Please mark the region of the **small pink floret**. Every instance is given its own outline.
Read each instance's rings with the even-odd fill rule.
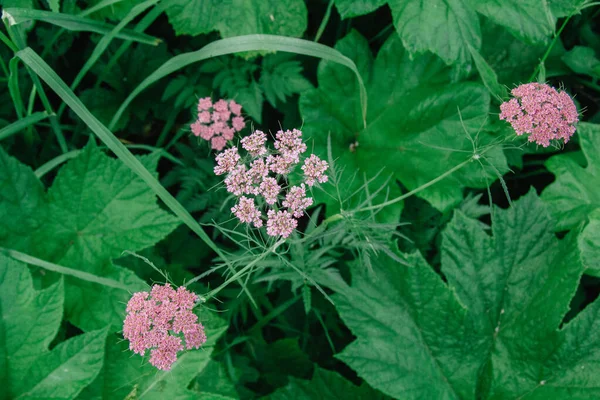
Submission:
[[[279,211],[269,210],[267,216],[268,216],[267,225],[267,234],[271,236],[276,237],[280,236],[284,238],[288,238],[297,226],[297,220],[293,218],[291,214],[287,211]]]

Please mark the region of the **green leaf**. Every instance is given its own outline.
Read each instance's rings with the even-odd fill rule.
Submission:
[[[470,46],[469,47],[470,52],[476,67],[484,84],[492,96],[493,96],[500,102],[502,102],[508,98],[508,93],[507,88],[499,83],[497,74],[477,50]]]
[[[213,313],[203,309],[199,313],[200,321],[204,326],[208,341],[200,349],[188,351],[181,355],[170,371],[160,371],[138,356],[131,353],[128,348],[128,342],[124,341],[121,336],[109,335],[107,344],[104,367],[100,375],[80,397],[82,399],[122,399],[128,396],[139,400],[172,398],[181,399],[198,399],[198,393],[187,389],[188,385],[207,365],[216,342],[227,329],[227,324]]]
[[[323,158],[327,153],[327,137],[331,135],[334,159],[339,167],[359,174],[353,186],[347,188],[351,192],[362,184],[362,173],[371,178],[383,171],[376,183],[382,184],[391,174],[410,190],[425,184],[466,160],[473,151],[473,141],[489,111],[489,94],[483,86],[472,83],[451,84],[450,71],[436,56],[428,55],[413,57],[403,48],[400,39],[393,36],[383,45],[374,63],[365,38],[353,31],[336,45],[337,49],[355,61],[362,76],[371,78],[367,83],[369,105],[366,130],[360,118],[358,89],[344,69],[325,61],[320,66],[318,72],[319,88],[301,95],[300,108],[304,123],[303,130],[314,143],[315,153]],[[485,187],[487,181],[496,180],[496,173],[487,168],[483,171],[478,162],[470,164],[438,183],[418,193],[438,209],[447,210],[461,201],[463,187]],[[493,148],[484,155],[502,174],[507,170],[505,158],[499,149]],[[334,213],[339,206],[331,196],[316,194],[318,200],[328,204],[328,213]],[[486,133],[480,133],[478,146],[486,145],[492,139]],[[338,194],[324,186],[335,199]],[[380,202],[386,193],[382,193],[374,203]]]
[[[474,10],[462,0],[393,0],[389,1],[396,30],[408,50],[413,53],[421,53],[429,51],[439,56],[448,65],[456,63],[462,67],[470,64],[469,45],[477,49],[481,46],[481,35],[478,17]]]
[[[8,386],[3,387],[3,392],[7,393],[14,398],[18,393],[23,384],[27,379],[27,371],[40,355],[48,352],[48,346],[56,334],[60,325],[63,311],[63,281],[61,280],[46,289],[39,291],[34,290],[30,273],[26,265],[0,255],[0,380]]]
[[[49,218],[40,235],[53,240],[40,240],[40,252],[47,255],[49,259],[65,265],[79,265],[81,269],[92,268],[100,261],[118,257],[125,250],[136,251],[151,246],[168,235],[178,224],[176,218],[158,207],[155,196],[133,172],[122,163],[107,156],[94,145],[88,145],[77,157],[66,164],[59,172],[48,192],[49,210]],[[155,169],[157,160],[146,157],[142,159],[148,168]]]
[[[580,234],[578,238],[584,264],[586,268],[585,273],[594,276],[600,277],[600,209],[597,209],[588,215],[589,222]]]
[[[261,33],[297,37],[302,37],[307,25],[307,10],[303,0],[288,0],[282,1],[260,0],[251,1],[239,0],[196,0],[192,1],[184,0],[168,0],[166,13],[177,35],[197,35],[218,30],[224,38],[243,35]]]
[[[325,369],[316,368],[310,381],[294,378],[290,378],[290,383],[285,387],[278,390],[269,397],[269,399],[276,400],[300,400],[307,399],[338,400],[336,399],[356,400],[369,399],[375,400],[388,398],[366,385],[356,386],[336,373]]]
[[[303,66],[300,62],[292,59],[291,55],[284,53],[277,53],[277,54],[265,56],[262,63],[262,69],[259,82],[266,98],[273,107],[277,108],[277,102],[285,103],[288,97],[294,94],[298,94],[313,88],[312,84],[302,75]]]
[[[43,187],[30,168],[22,164],[16,159],[10,156],[0,146],[0,242],[1,246],[27,251],[30,247],[31,235],[43,225],[47,209],[46,198]]]
[[[496,23],[507,28],[510,33],[521,40],[530,44],[543,43],[547,41],[549,36],[554,32],[555,19],[551,12],[547,0],[467,0],[467,2],[479,12],[489,18]]]
[[[562,59],[573,71],[579,74],[584,74],[596,78],[600,78],[600,62],[592,48],[581,46],[576,46],[563,55]]]
[[[471,219],[457,211],[444,234],[442,252],[442,270],[448,285],[416,254],[408,256],[409,267],[391,263],[390,258],[380,258],[375,264],[375,279],[360,268],[354,270],[352,287],[343,289],[335,300],[341,316],[357,338],[338,356],[372,386],[393,397],[405,399],[435,398],[460,399],[553,398],[587,398],[599,396],[598,363],[593,360],[598,357],[591,349],[597,345],[600,335],[583,332],[582,324],[597,323],[589,313],[595,313],[600,303],[596,302],[562,330],[558,329],[569,307],[583,270],[573,234],[560,241],[553,235],[553,220],[533,191],[517,201],[507,210],[495,209],[491,237],[478,220]],[[575,374],[583,365],[585,369],[583,379]]]
[[[60,11],[60,0],[47,0],[49,7],[52,12],[59,13]]]
[[[581,122],[576,130],[579,136],[579,143],[587,162],[587,167],[583,168],[571,158],[564,155],[552,156],[544,165],[556,176],[556,180],[543,191],[541,197],[548,204],[553,217],[557,220],[556,231],[571,229],[585,221],[589,214],[600,207],[600,125]]]
[[[364,15],[370,13],[374,11],[388,2],[387,0],[334,0],[337,9],[343,19],[353,17]]]
[[[107,330],[102,329],[77,336],[59,344],[50,352],[44,354],[37,359],[28,372],[25,381],[24,391],[17,399],[37,398],[72,399],[96,378],[102,367]]]

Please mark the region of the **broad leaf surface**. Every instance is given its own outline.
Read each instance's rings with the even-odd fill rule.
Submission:
[[[166,13],[177,35],[197,35],[214,31],[219,31],[223,37],[230,37],[258,33],[300,37],[305,31],[307,24],[307,10],[303,0],[257,0],[253,1],[237,0],[168,0]]]
[[[478,13],[484,15],[492,21],[506,28],[518,39],[530,43],[545,43],[553,32],[556,18],[568,15],[577,5],[577,0],[558,0],[549,2],[545,0],[512,0],[508,1],[490,0],[438,0],[432,1],[416,0],[335,0],[335,4],[342,18],[354,17],[370,13],[387,3],[391,9],[395,28],[407,49],[414,53],[429,51],[439,56],[448,64],[457,64],[459,69],[465,70],[470,64],[469,46],[478,51],[482,43],[482,37]]]
[[[363,172],[369,178],[384,170],[377,182],[382,183],[391,174],[409,189],[414,189],[436,178],[469,157],[473,150],[472,142],[489,112],[489,95],[485,87],[472,83],[451,84],[450,70],[437,58],[429,54],[412,58],[395,35],[385,43],[374,62],[365,39],[355,31],[337,43],[336,48],[356,62],[361,74],[367,82],[369,104],[366,129],[361,122],[358,89],[347,71],[326,61],[321,62],[318,73],[319,87],[302,95],[300,101],[301,113],[304,119],[304,131],[314,144],[315,154],[326,157],[327,137],[331,135],[333,154],[338,166],[358,175],[354,188],[362,183]],[[447,210],[461,201],[463,187],[482,187],[488,182],[495,179],[495,172],[476,163],[471,163],[452,175],[418,194],[441,210]],[[499,149],[492,149],[484,155],[502,173],[506,171],[506,160]],[[490,137],[482,132],[478,137],[478,146],[490,142]],[[329,195],[318,199],[324,201],[335,211],[335,203]],[[332,189],[328,189],[335,199]]]
[[[513,35],[521,40],[531,44],[548,41],[547,40],[554,31],[555,19],[548,4],[547,0],[467,0],[470,6],[474,7],[478,12],[489,18],[497,24],[501,25],[508,29]]]
[[[32,233],[39,229],[45,220],[47,206],[43,187],[30,168],[22,164],[16,159],[10,156],[0,147],[0,244],[5,247],[26,250],[31,246],[30,242]]]
[[[0,380],[8,385],[2,389],[7,398],[44,398],[67,399],[73,398],[96,378],[102,366],[106,333],[106,329],[82,334],[59,344],[50,351],[48,347],[56,335],[62,320],[64,292],[62,280],[40,291],[34,289],[30,272],[26,265],[0,255],[0,367]]]
[[[586,273],[595,276],[600,277],[600,209],[598,209],[589,214],[589,222],[579,235],[579,244],[582,254],[583,261],[586,268]]]
[[[592,211],[600,208],[600,125],[585,123],[579,123],[577,132],[581,149],[587,161],[587,167],[581,167],[571,158],[564,155],[560,155],[550,158],[545,165],[557,178],[544,190],[541,197],[549,206],[552,216],[557,220],[556,231],[571,229],[584,222]]]
[[[28,369],[41,354],[48,351],[48,346],[56,334],[62,320],[64,296],[62,280],[43,290],[39,291],[34,290],[30,273],[26,265],[0,255],[0,351],[1,358],[0,379],[9,385],[2,389],[16,395],[16,388],[26,376]]]
[[[112,258],[119,257],[124,250],[136,251],[149,247],[169,234],[178,224],[176,218],[158,207],[155,195],[130,169],[118,160],[110,158],[92,145],[85,148],[78,157],[62,167],[48,192],[49,216],[41,234],[46,240],[39,240],[44,253],[50,259],[57,263],[93,271],[97,263]],[[156,168],[156,158],[146,158],[142,159],[148,168],[152,169]]]
[[[389,258],[379,260],[376,276],[367,275],[358,267],[353,273],[352,287],[341,290],[335,302],[342,318],[358,338],[338,356],[372,386],[393,397],[405,399],[435,398],[440,399],[573,398],[592,398],[600,395],[596,346],[600,338],[596,331],[583,331],[598,323],[596,317],[600,304],[597,300],[564,328],[559,329],[583,270],[573,235],[559,241],[553,234],[553,222],[544,205],[533,192],[518,200],[510,210],[495,209],[491,237],[480,222],[458,212],[444,233],[442,260],[442,270],[449,284],[444,283],[418,255],[407,256],[409,267],[393,263]]]
[[[94,146],[88,146],[78,157],[62,167],[47,194],[44,194],[40,183],[29,168],[0,151],[0,213],[3,217],[0,221],[0,245],[28,253],[51,262],[113,279],[124,283],[133,288],[145,289],[145,283],[129,270],[111,264],[110,259],[119,257],[124,250],[136,251],[151,246],[171,232],[178,224],[177,220],[158,206],[154,195],[141,180],[120,162],[107,156]],[[128,292],[68,277],[65,280],[65,299],[66,319],[85,331],[103,328],[109,324],[118,330],[124,316],[125,305],[129,297]],[[149,169],[156,168],[156,157],[143,157],[144,162]]]

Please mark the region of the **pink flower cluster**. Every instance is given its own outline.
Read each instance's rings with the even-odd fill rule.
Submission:
[[[242,107],[234,101],[219,100],[213,104],[210,97],[199,99],[198,106],[198,119],[190,126],[193,134],[198,137],[211,142],[212,149],[220,151],[225,147],[228,141],[233,139],[235,133],[241,131],[245,126],[245,122],[241,114]]]
[[[198,348],[207,341],[203,326],[198,321],[198,317],[192,311],[198,296],[184,287],[179,287],[176,291],[168,283],[164,285],[154,285],[150,292],[135,292],[126,306],[127,315],[124,322],[123,335],[130,343],[129,348],[137,354],[145,355],[146,350],[150,349],[150,364],[161,370],[170,370],[172,364],[176,361],[178,352],[185,349],[181,337],[185,338],[185,345],[187,349]]]
[[[562,139],[567,143],[576,130],[575,125],[578,121],[578,113],[574,102],[566,92],[559,92],[549,85],[537,83],[529,83],[518,86],[510,92],[515,97],[499,106],[501,110],[500,119],[509,122],[518,135],[529,134],[528,140],[547,148],[551,141]]]
[[[288,238],[298,225],[297,218],[301,218],[307,208],[313,204],[313,199],[306,194],[306,185],[312,186],[317,182],[324,183],[328,179],[325,173],[329,164],[313,154],[306,159],[301,169],[304,173],[305,183],[287,188],[285,184],[288,175],[300,161],[300,157],[308,149],[302,140],[302,132],[296,129],[277,132],[273,152],[266,148],[267,136],[264,132],[258,130],[241,140],[241,146],[247,153],[243,160],[236,147],[231,147],[216,156],[216,166],[214,170],[216,175],[226,175],[224,181],[227,191],[239,197],[238,202],[231,210],[240,222],[251,224],[258,228],[264,225],[261,205],[267,208],[266,234],[275,237]]]

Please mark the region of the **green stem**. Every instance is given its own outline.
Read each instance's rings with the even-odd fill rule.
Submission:
[[[1,129],[0,130],[0,140],[5,139],[22,130],[48,117],[48,114],[45,112],[37,112],[39,113],[34,113],[24,118],[20,119],[9,125]]]
[[[21,262],[39,267],[51,271],[59,273],[63,275],[68,275],[73,277],[79,279],[105,286],[128,291],[136,290],[137,288],[128,286],[118,281],[97,276],[93,274],[51,263],[33,256],[10,249],[0,247],[0,253]]]
[[[259,262],[275,251],[279,246],[285,242],[285,239],[280,239],[280,240],[247,265],[228,279],[225,282],[215,289],[211,291],[205,296],[205,300],[209,299],[216,296],[219,292],[233,282],[237,280],[244,274],[253,267]],[[197,280],[193,279],[186,283],[186,286],[196,281]]]
[[[533,73],[527,82],[532,82],[537,76],[540,71],[546,60],[549,56],[553,48],[557,42],[562,32],[563,31],[573,15],[581,9],[577,9],[573,11],[566,17],[558,31],[556,33],[553,39],[542,58],[536,67]]]
[[[59,121],[48,99],[38,76],[27,66],[25,67],[36,88],[44,108],[50,117],[50,121],[52,129],[54,132],[62,152],[65,153],[69,150],[64,136],[61,129]],[[6,28],[18,49],[23,49],[27,47],[24,39],[22,36],[19,26],[12,26],[7,22],[5,21]]]
[[[166,139],[169,132],[173,126],[178,115],[178,112],[172,111],[174,112],[171,112],[160,134],[156,144],[156,147],[162,147]]]
[[[330,18],[331,12],[334,2],[334,0],[330,0],[330,1],[327,7],[325,14],[316,34],[314,41],[318,43],[320,39],[325,30],[327,25]]]
[[[355,213],[366,211],[379,209],[399,202],[427,188],[444,179],[448,176],[460,169],[466,165],[474,159],[471,157],[457,165],[443,174],[425,184],[418,187],[410,191],[403,195],[396,198],[377,205],[362,208],[355,211]]]

